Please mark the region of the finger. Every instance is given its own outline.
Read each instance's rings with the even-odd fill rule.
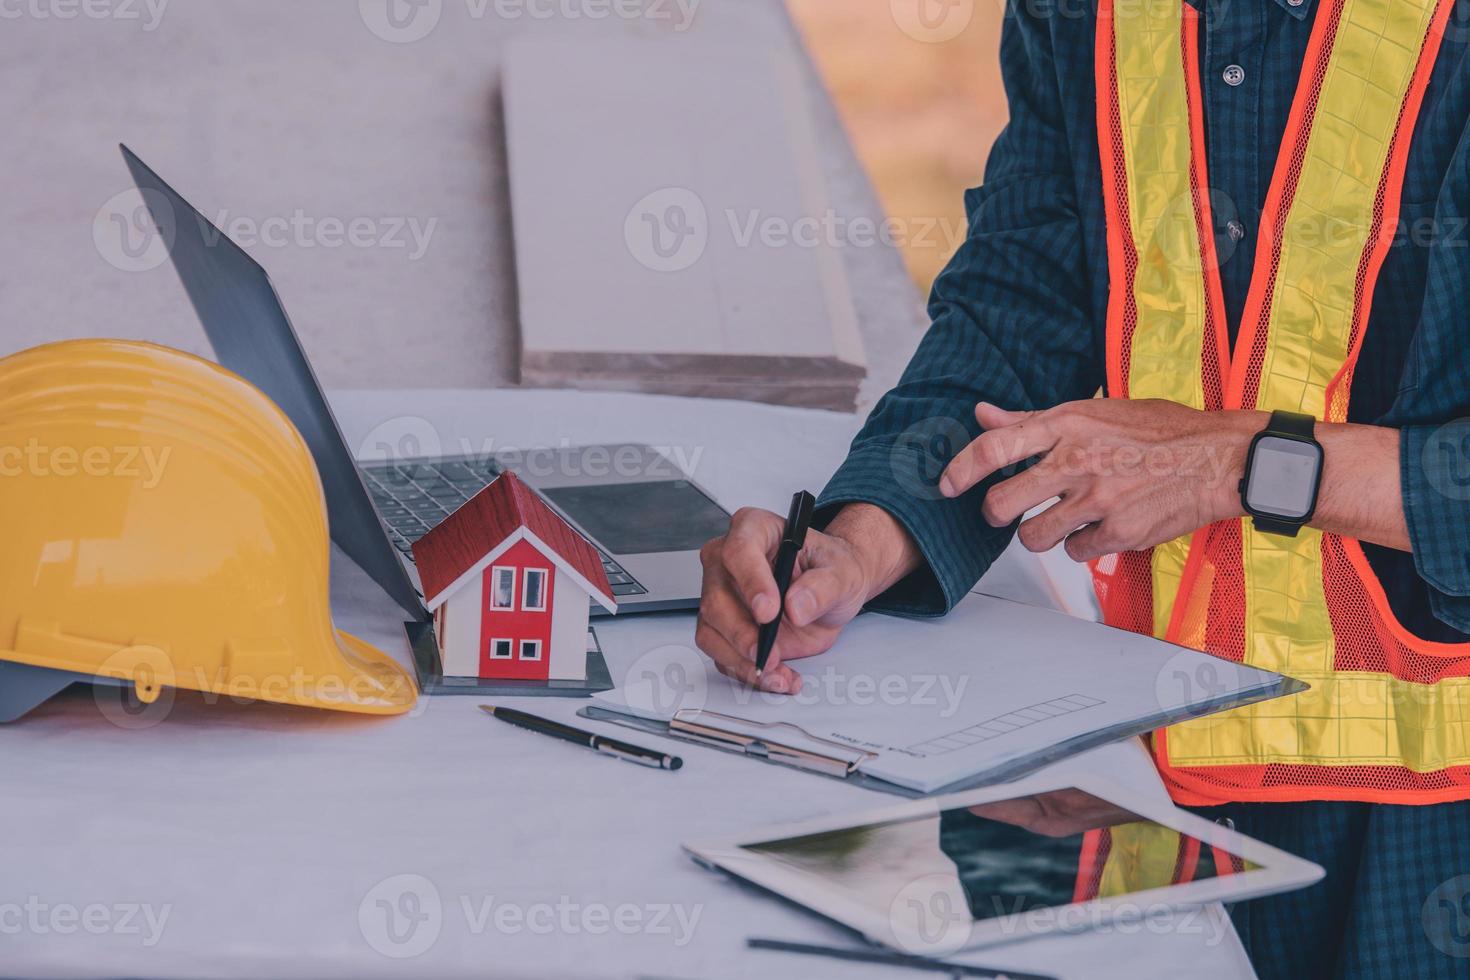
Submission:
[[[1076,562],[1087,562],[1117,552],[1119,548],[1114,542],[1105,520],[1101,523],[1092,523],[1066,537],[1066,553]]]
[[[743,509],[735,515],[723,547],[722,558],[724,566],[733,581],[736,590],[757,621],[763,623],[774,619],[781,607],[771,564],[780,539],[781,519],[772,513],[753,509]]]
[[[1101,516],[1092,508],[1080,502],[1065,499],[1021,524],[1018,534],[1024,547],[1035,553],[1049,551],[1074,532],[1096,520]]]
[[[742,652],[732,647],[719,632],[702,622],[696,630],[696,643],[713,661],[720,673],[753,687],[775,693],[794,694],[801,690],[801,676],[790,668],[780,664],[770,665],[757,679],[754,661]]]
[[[994,485],[986,491],[982,512],[988,522],[994,527],[1004,527],[1019,519],[1031,509],[1055,497],[1062,496],[1073,485],[1057,467],[1040,465]]]
[[[1003,409],[990,403],[981,401],[976,407],[975,416],[983,429],[988,430],[1010,426],[1035,416],[1040,413],[1029,411],[1014,411]]]
[[[995,472],[1050,450],[1056,444],[1056,437],[1040,414],[1032,414],[1011,425],[985,431],[951,460],[940,479],[940,490],[946,497],[955,497],[965,492]]]
[[[852,586],[847,576],[835,568],[819,565],[804,569],[788,591],[785,607],[786,619],[794,626],[800,628],[810,625],[830,613],[838,606],[851,598]]]
[[[754,662],[758,626],[740,596],[732,591],[727,580],[723,587],[715,587],[702,598],[699,617],[699,622],[722,637],[726,644],[745,659]]]

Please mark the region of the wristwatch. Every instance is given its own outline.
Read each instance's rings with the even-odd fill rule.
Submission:
[[[1254,437],[1247,454],[1244,476],[1239,485],[1242,502],[1257,531],[1293,537],[1310,521],[1316,507],[1325,457],[1323,447],[1314,437],[1315,419],[1305,414],[1277,411],[1272,413],[1267,428]]]

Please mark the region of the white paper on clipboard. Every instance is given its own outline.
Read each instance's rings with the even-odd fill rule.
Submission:
[[[1019,776],[1077,752],[1178,721],[1303,690],[1299,681],[1142,636],[999,598],[971,594],[943,620],[920,621],[868,614],[851,624],[831,652],[791,664],[803,675],[803,690],[793,697],[756,692],[721,675],[709,664],[693,660],[699,675],[690,679],[688,620],[668,620],[667,648],[681,673],[676,685],[658,664],[647,664],[617,690],[595,696],[593,704],[625,719],[673,725],[668,734],[682,737],[681,722],[755,741],[758,753],[769,744],[844,760],[852,772],[917,794]]]

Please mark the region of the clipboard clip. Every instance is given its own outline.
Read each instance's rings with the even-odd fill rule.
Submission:
[[[852,747],[831,739],[816,736],[789,722],[763,723],[716,712],[694,709],[678,709],[669,722],[670,731],[678,733],[691,740],[719,748],[731,749],[774,762],[845,778],[855,772],[864,762],[877,758],[877,753]],[[743,727],[771,731],[785,729],[799,734],[802,738],[834,748],[846,756],[857,755],[855,759],[835,757],[790,745],[773,739],[706,724],[703,719],[717,719]]]

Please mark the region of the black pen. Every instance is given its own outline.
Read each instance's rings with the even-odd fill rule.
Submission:
[[[481,709],[500,720],[524,729],[568,741],[623,760],[650,767],[677,771],[684,765],[681,758],[589,732],[555,721],[512,709],[482,704]]]
[[[812,518],[816,500],[808,491],[799,491],[793,496],[779,547],[773,565],[773,571],[779,595],[779,609],[774,619],[760,626],[755,664],[757,684],[762,675],[777,637],[780,622],[784,615],[786,598],[799,552],[803,546]]]

